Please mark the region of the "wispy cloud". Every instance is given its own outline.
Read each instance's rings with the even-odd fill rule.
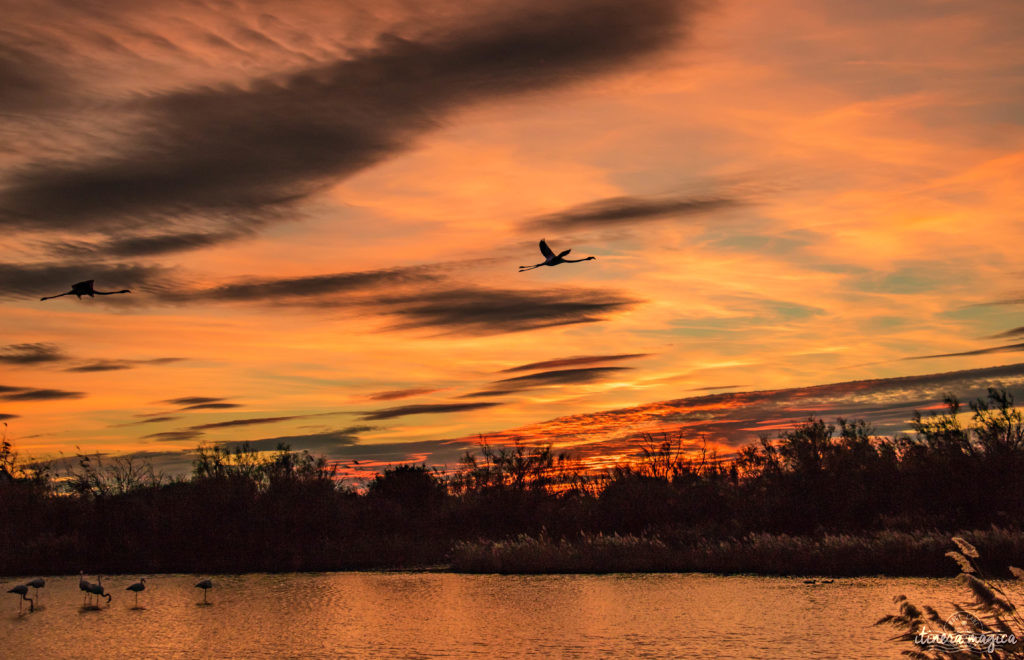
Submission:
[[[436,328],[446,333],[480,335],[526,331],[543,328],[601,321],[613,313],[626,310],[635,305],[638,301],[611,290],[585,289],[523,290],[459,287],[445,290],[425,291],[417,295],[409,295],[385,297],[375,303],[382,311],[401,319],[391,327],[398,329]]]
[[[65,371],[72,372],[99,372],[132,369],[139,366],[168,364],[182,361],[186,358],[172,357],[162,357],[164,358],[142,359],[124,359],[120,360],[112,359],[104,359],[87,362],[83,364],[67,368]]]
[[[433,393],[439,390],[426,388],[411,388],[405,389],[383,391],[370,394],[368,398],[372,400],[383,401],[387,401],[413,397]]]
[[[582,229],[616,225],[631,224],[674,217],[680,217],[712,212],[740,204],[739,200],[724,198],[648,198],[628,196],[622,196],[598,200],[571,207],[557,212],[533,218],[523,223],[524,228],[534,230],[548,229],[557,230]]]
[[[0,362],[19,365],[34,364],[61,361],[68,358],[55,343],[23,343],[0,347]]]
[[[353,446],[359,442],[359,434],[374,430],[373,426],[352,426],[343,428],[315,433],[264,438],[248,441],[230,441],[217,444],[226,449],[232,449],[243,446],[247,446],[255,450],[274,450],[280,445],[286,445],[295,450],[305,450],[331,453],[338,448]]]
[[[905,360],[916,360],[954,357],[971,356],[1011,352],[1019,352],[1024,351],[1024,343],[1013,344],[986,348],[960,352],[919,356],[915,356],[903,358]]]
[[[502,404],[495,402],[481,402],[479,403],[456,403],[434,404],[420,404],[399,406],[367,412],[361,415],[360,419],[373,421],[420,414],[437,414],[459,412],[493,407]]]
[[[0,225],[10,228],[57,229],[87,225],[93,230],[140,229],[153,219],[191,212],[203,216],[215,235],[243,212],[252,226],[259,222],[261,213],[304,198],[330,181],[352,174],[408,148],[418,136],[437,127],[445,116],[463,106],[501,96],[554,87],[623,66],[676,41],[700,3],[675,0],[639,0],[626,4],[609,0],[570,1],[505,12],[491,23],[418,41],[383,37],[375,47],[353,52],[349,58],[283,76],[254,81],[244,87],[224,85],[153,96],[131,108],[147,117],[153,132],[120,145],[120,154],[72,163],[43,163],[11,173],[0,199]]]
[[[15,387],[11,386],[0,386],[0,399],[15,401],[25,401],[48,400],[81,398],[85,396],[85,392],[68,391],[56,389]]]
[[[649,357],[650,354],[633,353],[633,354],[592,355],[584,356],[575,356],[534,362],[505,369],[501,372],[509,373],[522,371],[545,370],[566,367],[572,367],[593,364],[599,364],[607,362],[628,360]]]

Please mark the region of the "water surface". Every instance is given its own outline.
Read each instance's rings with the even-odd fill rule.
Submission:
[[[893,610],[892,597],[903,592],[918,604],[931,604],[946,612],[950,600],[963,600],[963,593],[954,580],[869,578],[839,579],[831,584],[806,585],[798,578],[680,574],[639,574],[548,576],[515,576],[372,572],[350,573],[212,576],[211,605],[202,607],[197,575],[152,575],[139,601],[145,609],[133,609],[134,595],[124,589],[141,576],[104,577],[114,601],[98,610],[83,609],[77,576],[49,577],[36,613],[17,615],[17,598],[5,591],[24,579],[3,579],[0,606],[0,636],[5,657],[117,658],[390,657],[565,657],[810,658],[833,657],[897,658],[902,647],[887,641],[894,630],[870,625]]]

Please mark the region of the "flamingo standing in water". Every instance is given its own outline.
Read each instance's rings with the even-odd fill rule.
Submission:
[[[196,588],[200,588],[204,590],[204,599],[203,603],[208,605],[207,598],[207,590],[213,587],[211,579],[204,579],[195,585]]]
[[[84,572],[80,570],[80,577],[79,586],[80,590],[85,593],[85,597],[83,601],[83,607],[86,607],[88,603],[88,599],[91,593],[90,588],[93,585],[84,579]]]
[[[116,291],[96,291],[93,285],[95,280],[89,280],[73,284],[71,290],[64,293],[51,296],[43,297],[39,300],[43,301],[67,295],[76,295],[80,300],[83,295],[87,295],[91,297],[95,295],[113,295],[117,294],[132,293],[127,289]]]
[[[39,589],[45,586],[45,580],[42,578],[36,578],[29,581],[25,585],[32,587],[34,590],[34,596],[37,603],[39,600]]]
[[[92,594],[98,597],[105,596],[107,599],[107,604],[109,605],[113,596],[106,592],[102,584],[102,577],[98,575],[96,584],[89,584],[88,591]]]
[[[519,266],[519,272],[523,272],[544,266],[555,266],[564,263],[575,263],[590,260],[595,260],[597,257],[591,256],[580,259],[567,259],[563,258],[572,250],[565,250],[556,255],[543,238],[539,244],[541,253],[545,257],[545,261],[531,266]]]
[[[8,591],[8,593],[14,593],[20,595],[19,604],[19,614],[21,613],[22,607],[21,603],[25,600],[29,601],[30,605],[30,612],[34,612],[34,603],[33,599],[27,597],[28,587],[24,584],[18,585]]]
[[[139,592],[145,590],[145,578],[141,578],[140,581],[129,586],[125,589],[135,592],[135,608],[138,609],[138,598]]]

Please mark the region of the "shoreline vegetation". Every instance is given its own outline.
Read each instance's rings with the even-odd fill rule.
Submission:
[[[476,573],[702,572],[816,576],[955,576],[956,568],[945,554],[954,533],[980,548],[993,567],[1021,564],[1024,546],[1024,419],[1007,390],[991,388],[986,398],[971,402],[967,411],[950,395],[944,411],[926,417],[915,412],[910,435],[878,436],[862,421],[809,419],[775,438],[764,437],[725,460],[710,452],[686,453],[683,437],[646,437],[633,461],[596,473],[549,447],[481,445],[449,473],[414,464],[390,467],[358,490],[341,482],[329,460],[282,446],[273,452],[199,446],[190,476],[167,480],[146,464],[127,458],[103,459],[82,455],[72,467],[21,460],[6,437],[0,445],[0,575],[103,573],[230,573],[426,568]]]

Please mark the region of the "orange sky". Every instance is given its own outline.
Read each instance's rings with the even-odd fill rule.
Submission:
[[[1024,174],[1024,4],[1007,1],[634,2],[475,3],[468,9],[444,2],[198,2],[69,4],[5,2],[0,38],[0,223],[3,233],[0,410],[19,449],[38,457],[63,451],[144,452],[167,462],[200,442],[285,441],[336,457],[451,462],[466,445],[437,442],[483,435],[601,444],[592,455],[627,453],[630,434],[664,429],[698,431],[677,420],[751,404],[741,396],[677,403],[688,397],[968,370],[971,377],[874,383],[868,412],[892,429],[954,385],[973,396],[988,383],[1021,384],[1024,370],[978,371],[1020,361]],[[780,418],[779,408],[755,408],[725,432],[701,427],[716,442],[731,446]],[[593,261],[517,273],[517,265],[538,263],[540,237]],[[133,288],[132,295],[38,301],[89,278],[102,290]],[[814,409],[791,405],[786,419]],[[823,408],[840,415],[839,398]]]

